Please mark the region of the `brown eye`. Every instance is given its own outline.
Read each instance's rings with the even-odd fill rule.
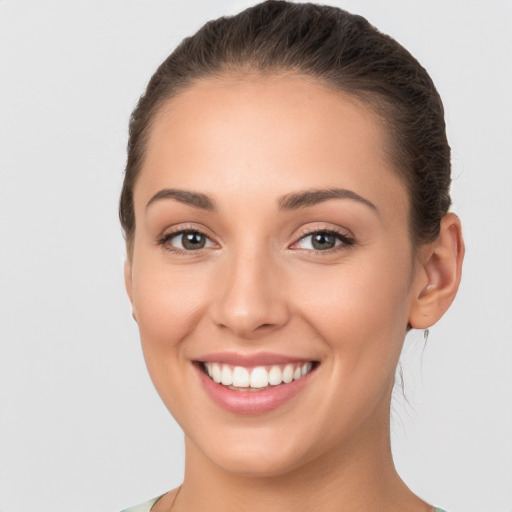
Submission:
[[[323,232],[320,232],[315,234],[311,235],[311,241],[312,247],[316,250],[324,250],[333,248],[336,244],[336,238],[331,234]]]
[[[354,240],[343,234],[333,231],[326,230],[322,231],[316,231],[302,237],[293,247],[304,250],[322,251],[326,251],[337,248],[347,247],[354,244]]]
[[[161,240],[162,245],[166,245],[169,250],[188,251],[195,251],[214,246],[215,244],[204,234],[198,231],[187,230],[187,231],[174,232],[167,235]]]
[[[188,232],[181,235],[181,242],[184,249],[191,250],[195,250],[200,249],[204,247],[206,243],[206,238],[203,234],[196,232]]]

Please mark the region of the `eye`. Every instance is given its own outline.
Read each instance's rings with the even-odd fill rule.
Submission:
[[[293,248],[318,251],[328,251],[343,245],[346,246],[350,246],[354,244],[354,241],[348,236],[333,230],[317,230],[319,231],[312,232],[300,238],[292,247]]]
[[[160,241],[160,243],[170,250],[177,252],[184,252],[195,251],[214,246],[215,245],[205,234],[195,230],[184,230],[166,234]]]

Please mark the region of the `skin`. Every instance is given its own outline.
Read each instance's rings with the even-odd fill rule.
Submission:
[[[414,328],[427,328],[439,319],[454,298],[460,278],[463,250],[459,219],[451,213],[443,219],[438,240],[415,251],[408,232],[409,197],[387,154],[388,139],[376,115],[354,99],[299,76],[278,75],[244,78],[230,76],[198,82],[164,106],[152,126],[145,161],[134,190],[136,228],[133,249],[125,268],[126,286],[139,327],[146,364],[159,395],[185,432],[186,460],[185,479],[178,496],[174,490],[156,503],[153,511],[312,511],[432,511],[432,507],[415,496],[401,481],[392,462],[389,437],[389,413],[395,370],[409,322]],[[321,362],[304,390],[274,411],[253,416],[231,414],[213,403],[201,386],[192,362],[208,352],[227,351],[250,353],[269,351]],[[352,191],[376,207],[351,198],[334,198],[296,209],[279,209],[279,201],[293,193],[337,188]],[[172,198],[150,199],[165,188],[205,193],[216,205],[216,211],[201,209]],[[195,229],[209,238],[202,250],[177,253],[171,250],[182,242],[180,235],[158,244],[172,229]],[[340,242],[332,251],[313,251],[310,231],[334,230],[354,240],[352,245]]]

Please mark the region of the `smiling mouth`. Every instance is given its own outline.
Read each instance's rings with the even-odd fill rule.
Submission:
[[[214,362],[198,362],[201,369],[214,382],[234,391],[262,391],[293,382],[302,378],[315,369],[319,364],[316,360],[307,362],[282,364],[266,366],[258,366],[249,368],[242,366],[235,366],[227,364]]]

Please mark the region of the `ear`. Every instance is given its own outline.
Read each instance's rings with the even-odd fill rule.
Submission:
[[[463,259],[465,251],[460,220],[455,214],[449,213],[441,220],[440,232],[436,240],[424,248],[421,255],[413,300],[409,317],[409,324],[415,329],[425,329],[431,326],[441,318],[454,300],[460,283]]]
[[[132,315],[135,321],[137,322],[136,312],[133,300],[133,293],[132,270],[132,266],[130,261],[126,260],[124,266],[124,278],[126,291],[132,306]]]

